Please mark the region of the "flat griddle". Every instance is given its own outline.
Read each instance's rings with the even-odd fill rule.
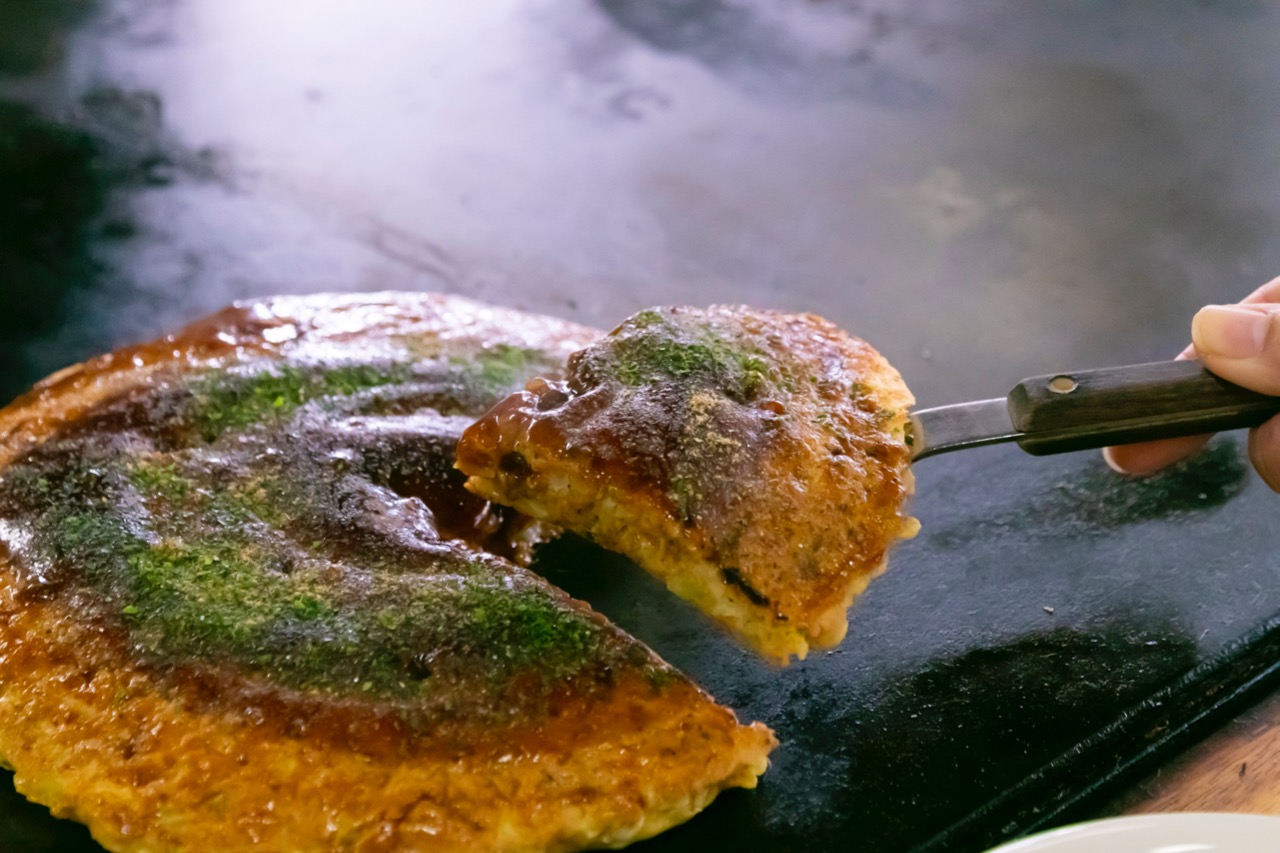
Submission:
[[[1023,376],[1168,358],[1185,345],[1190,314],[1201,304],[1237,299],[1280,269],[1274,53],[1280,10],[1253,2],[1066,4],[758,3],[721,0],[568,0],[471,4],[337,3],[323,15],[264,12],[256,1],[46,0],[0,7],[0,393],[7,398],[50,371],[129,341],[145,340],[231,301],[280,291],[440,289],[604,326],[652,303],[738,302],[821,314],[875,343],[902,372],[924,406],[1000,395]],[[539,570],[643,639],[746,718],[769,722],[783,741],[758,791],[728,793],[698,818],[637,850],[974,851],[1010,835],[1093,813],[1101,796],[1204,734],[1273,683],[1279,657],[1276,498],[1250,473],[1233,436],[1183,468],[1147,482],[1118,479],[1090,452],[1036,460],[1005,446],[922,461],[914,510],[924,527],[855,606],[842,647],[779,672],[742,651],[628,562],[569,536],[539,553]],[[51,818],[0,783],[0,849],[95,851],[81,826]]]

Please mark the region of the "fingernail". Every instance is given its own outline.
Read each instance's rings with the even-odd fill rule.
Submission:
[[[1270,323],[1269,315],[1237,306],[1211,305],[1203,308],[1194,316],[1192,327],[1192,334],[1197,350],[1228,358],[1248,358],[1259,355],[1263,350]]]
[[[1105,462],[1111,470],[1122,474],[1126,474],[1129,472],[1117,462],[1115,458],[1113,447],[1105,447],[1102,451],[1102,456]]]

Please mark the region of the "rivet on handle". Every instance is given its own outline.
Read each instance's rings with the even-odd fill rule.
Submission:
[[[1050,392],[1057,394],[1068,394],[1074,391],[1079,387],[1077,381],[1067,375],[1059,375],[1052,378],[1049,382],[1047,387]]]

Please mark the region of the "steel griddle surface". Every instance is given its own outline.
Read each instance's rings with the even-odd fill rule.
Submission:
[[[1248,0],[1205,4],[980,2],[942,11],[935,4],[717,0],[499,0],[483,4],[340,3],[315,0],[17,0],[0,8],[0,394],[7,398],[49,371],[127,341],[149,337],[239,297],[320,290],[429,289],[457,292],[606,327],[646,304],[732,302],[818,312],[873,342],[899,367],[924,405],[990,397],[1027,375],[1148,360],[1178,351],[1197,305],[1236,298],[1280,269],[1277,68],[1280,11]],[[752,659],[624,560],[569,537],[541,552],[538,568],[636,634],[745,717],[773,725],[783,742],[758,791],[727,793],[703,815],[637,850],[974,850],[1034,824],[1082,814],[1131,759],[1156,762],[1221,718],[1221,685],[1270,684],[1280,606],[1278,502],[1247,469],[1233,437],[1190,465],[1149,482],[1119,480],[1092,453],[1036,460],[1005,446],[923,461],[913,510],[924,526],[853,609],[850,634],[840,648],[780,672]],[[0,848],[27,851],[95,851],[84,830],[27,803],[0,783]]]

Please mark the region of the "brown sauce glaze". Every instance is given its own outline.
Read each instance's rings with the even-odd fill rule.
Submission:
[[[542,532],[532,521],[468,493],[453,465],[456,439],[469,420],[535,373],[555,374],[563,357],[563,335],[547,335],[542,318],[526,334],[503,323],[507,345],[430,335],[373,337],[334,347],[343,329],[308,348],[291,349],[310,327],[260,307],[232,309],[149,346],[134,348],[55,378],[35,393],[55,396],[128,364],[147,373],[59,423],[43,423],[44,439],[0,471],[0,531],[23,598],[57,607],[76,602],[83,616],[106,625],[100,642],[125,645],[137,663],[161,674],[198,704],[234,694],[250,706],[289,705],[293,711],[263,717],[310,720],[307,726],[346,732],[358,720],[361,740],[376,744],[379,730],[400,734],[463,719],[474,721],[561,714],[566,697],[590,697],[623,670],[643,674],[663,667],[644,649],[537,578],[486,555],[524,557]]]

